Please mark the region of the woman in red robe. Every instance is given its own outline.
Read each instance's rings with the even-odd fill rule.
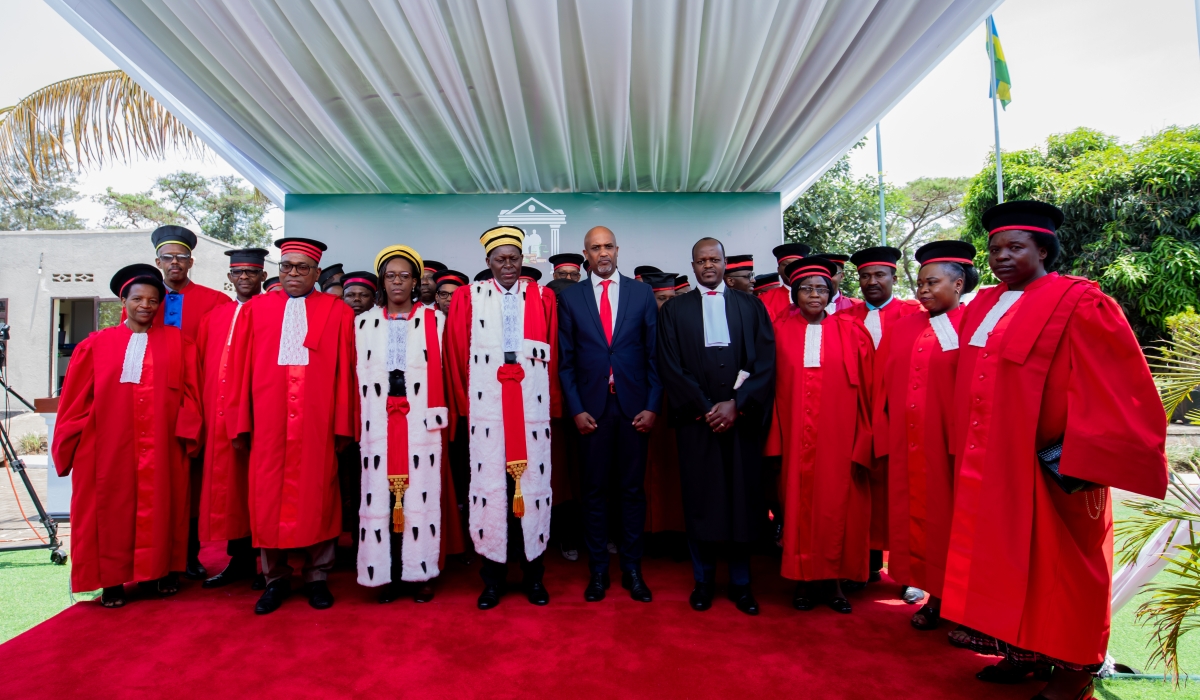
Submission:
[[[769,446],[781,446],[784,514],[782,576],[799,581],[792,602],[797,610],[811,610],[822,595],[836,612],[849,613],[853,610],[841,588],[840,579],[861,581],[867,578],[871,503],[868,473],[871,463],[871,383],[874,349],[869,334],[859,321],[846,314],[827,315],[825,308],[832,294],[835,264],[819,257],[794,261],[784,273],[791,282],[795,310],[773,320],[777,346],[776,409]]]
[[[185,568],[188,525],[188,456],[198,452],[202,422],[195,371],[196,359],[194,348],[175,327],[151,326],[165,290],[160,273],[152,266],[138,264],[121,269],[113,278],[109,288],[122,300],[127,318],[122,324],[93,333],[76,347],[64,382],[53,443],[54,462],[60,476],[72,475],[71,587],[74,592],[103,589],[100,601],[106,607],[122,607],[125,602],[123,587],[126,582],[150,583],[161,596],[177,592],[177,573]]]
[[[882,387],[876,402],[873,424],[877,457],[889,456],[889,574],[896,582],[929,592],[930,599],[912,618],[913,627],[924,630],[937,628],[953,501],[953,467],[949,452],[949,425],[958,357],[958,327],[964,307],[959,304],[961,295],[975,289],[979,276],[972,263],[976,250],[968,243],[960,241],[937,241],[922,246],[915,254],[921,266],[917,279],[919,301],[927,312],[895,319],[882,341],[876,357]]]
[[[1165,417],[1150,371],[1121,308],[1092,281],[1050,272],[1060,251],[1055,233],[1063,213],[1049,204],[1015,201],[993,207],[982,216],[989,234],[989,265],[1002,284],[979,293],[962,316],[951,447],[955,457],[955,499],[941,614],[980,632],[970,637],[976,651],[1004,656],[1005,660],[978,673],[981,681],[1018,683],[1039,664],[1055,666],[1045,697],[1090,698],[1091,675],[1104,660],[1109,635],[1112,550],[1111,486],[1162,499],[1166,490]]]

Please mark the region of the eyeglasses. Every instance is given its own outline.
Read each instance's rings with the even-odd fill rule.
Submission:
[[[410,272],[385,272],[384,279],[389,282],[406,281],[413,279],[414,275]]]
[[[800,286],[798,289],[800,294],[810,296],[828,296],[830,293],[827,287]]]
[[[185,263],[191,260],[191,254],[185,253],[180,254],[162,254],[158,256],[158,259],[165,264],[169,264],[172,262],[177,261],[181,263]]]
[[[252,269],[231,269],[229,272],[230,277],[237,278],[247,277],[248,278],[252,278],[257,276],[263,272],[262,270]]]
[[[454,290],[446,291],[440,291],[440,290],[436,292],[436,298],[443,300],[448,300],[452,298]]]
[[[304,263],[296,264],[283,262],[278,265],[279,272],[284,275],[294,272],[301,276],[305,276],[311,273],[317,266]]]

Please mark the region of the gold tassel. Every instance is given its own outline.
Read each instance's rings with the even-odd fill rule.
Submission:
[[[408,486],[409,475],[402,475],[396,476],[388,475],[390,493],[395,494],[395,504],[393,510],[393,532],[401,532],[404,526],[403,498]]]
[[[519,461],[507,464],[507,473],[513,477],[515,484],[515,491],[513,501],[513,515],[518,518],[523,518],[525,511],[525,507],[521,487],[521,477],[528,466],[526,461]]]

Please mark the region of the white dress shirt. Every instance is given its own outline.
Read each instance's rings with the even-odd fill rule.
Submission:
[[[724,295],[726,286],[722,280],[715,289],[711,290],[701,284],[697,287],[702,299],[702,316],[704,328],[705,347],[725,347],[730,345],[730,339],[728,321],[726,316]]]
[[[611,318],[612,328],[615,332],[618,309],[618,304],[620,277],[618,272],[615,269],[609,280],[613,283],[608,286],[608,296],[611,308]],[[595,274],[590,274],[589,278],[592,284],[598,311],[601,307],[601,300],[603,296],[604,288],[602,284],[605,280]]]
[[[522,349],[523,333],[523,321],[521,313],[520,281],[519,280],[509,289],[505,289],[496,281],[495,285],[502,295],[502,307],[503,351],[520,353]]]

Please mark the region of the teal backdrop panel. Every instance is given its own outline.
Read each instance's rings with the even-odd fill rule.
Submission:
[[[726,244],[727,254],[754,254],[757,274],[773,271],[776,267],[769,251],[783,240],[779,193],[572,193],[566,194],[458,195],[287,195],[285,203],[285,234],[316,239],[330,245],[323,263],[342,263],[347,271],[371,268],[375,254],[386,245],[405,244],[414,247],[423,257],[438,260],[471,276],[485,267],[479,235],[489,228],[503,224],[515,225],[526,231],[526,263],[550,273],[546,257],[557,252],[581,252],[585,231],[600,224],[614,230],[620,249],[618,263],[621,272],[631,276],[635,265],[653,265],[670,272],[692,275],[689,264],[691,245],[702,236],[716,237]]]

